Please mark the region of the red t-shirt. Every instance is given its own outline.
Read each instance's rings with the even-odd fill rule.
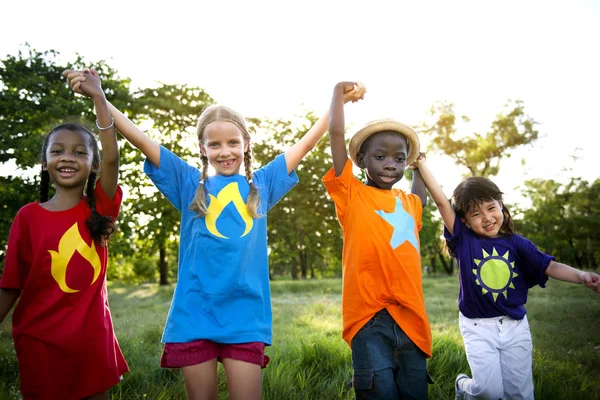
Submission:
[[[13,222],[9,235],[4,272],[0,281],[0,288],[22,290],[12,318],[13,335],[19,366],[23,398],[48,399],[80,399],[108,389],[118,383],[122,374],[129,371],[114,334],[106,289],[107,248],[92,240],[85,221],[92,215],[87,199],[83,198],[76,206],[68,210],[55,212],[44,209],[39,203],[30,203],[19,210]],[[97,212],[117,218],[122,200],[122,192],[119,186],[113,199],[108,198],[98,181],[95,192]]]
[[[352,163],[348,160],[341,175],[336,177],[333,168],[322,179],[335,204],[337,216],[342,229],[344,243],[342,256],[343,274],[342,311],[344,340],[350,345],[355,334],[379,311],[385,308],[407,335],[427,356],[431,357],[432,338],[424,303],[418,233],[422,226],[422,204],[418,196],[405,193],[400,189],[385,190],[366,186],[352,175]]]

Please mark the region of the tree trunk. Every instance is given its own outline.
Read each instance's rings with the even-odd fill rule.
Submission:
[[[453,275],[454,265],[452,261],[448,262],[445,258],[441,253],[438,253],[438,257],[441,262],[443,267],[447,274],[451,276]]]
[[[308,268],[307,263],[307,253],[306,249],[302,249],[304,250],[299,250],[299,255],[298,255],[301,273],[301,278],[302,280],[306,280],[307,276],[307,272]]]
[[[159,273],[160,277],[159,282],[160,286],[169,284],[168,279],[168,266],[166,260],[166,251],[164,243],[161,243],[159,251]]]
[[[431,256],[430,259],[430,273],[435,273],[437,268],[437,260],[435,256]]]

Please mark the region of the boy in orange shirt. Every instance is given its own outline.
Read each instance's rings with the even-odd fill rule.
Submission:
[[[398,399],[402,398],[427,399],[427,379],[426,358],[431,357],[431,333],[423,299],[419,237],[418,233],[422,226],[422,208],[426,203],[426,188],[418,169],[414,170],[411,195],[391,187],[403,177],[406,166],[413,163],[419,153],[419,142],[416,133],[411,128],[393,120],[382,120],[369,123],[354,135],[349,144],[350,157],[355,164],[366,171],[367,181],[365,185],[354,177],[346,149],[344,135],[343,93],[353,83],[341,82],[335,86],[330,111],[330,137],[333,161],[333,168],[324,176],[323,181],[336,206],[337,216],[343,232],[343,291],[342,296],[343,338],[352,348],[353,384],[357,399]]]

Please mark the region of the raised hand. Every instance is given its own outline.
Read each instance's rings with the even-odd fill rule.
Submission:
[[[344,103],[347,103],[349,101],[356,102],[363,99],[366,92],[366,87],[362,83],[358,82],[341,82],[337,85],[342,85],[344,89]]]
[[[411,169],[418,169],[420,165],[419,165],[421,161],[425,161],[426,159],[426,155],[424,152],[420,152],[415,161],[406,168]]]
[[[81,94],[91,98],[104,94],[101,87],[101,83],[97,71],[92,68],[88,69],[81,70],[67,70],[62,73],[68,80],[69,85],[75,93]]]

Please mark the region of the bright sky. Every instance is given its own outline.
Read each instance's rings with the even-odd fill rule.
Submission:
[[[327,109],[334,84],[342,80],[360,80],[369,88],[364,101],[346,106],[346,120],[352,127],[349,134],[371,119],[390,117],[417,126],[435,101],[454,101],[457,115],[468,115],[472,120],[467,129],[484,133],[509,98],[523,100],[526,112],[536,120],[542,136],[534,146],[521,150],[502,162],[500,175],[493,179],[506,194],[507,202],[520,202],[520,194],[514,188],[533,177],[566,181],[568,175],[598,179],[600,162],[590,141],[598,142],[600,106],[600,3],[593,1],[376,1],[327,0],[281,1],[201,1],[135,2],[108,0],[97,2],[62,3],[43,0],[4,3],[0,37],[0,58],[16,53],[25,41],[40,51],[55,49],[68,61],[78,52],[90,62],[105,59],[122,77],[131,77],[134,87],[148,87],[160,82],[204,87],[213,98],[251,117],[291,117],[312,110],[320,114]],[[449,158],[429,154],[428,159],[448,195],[460,181],[464,170],[454,166]],[[575,163],[570,156],[576,154],[579,158]]]

